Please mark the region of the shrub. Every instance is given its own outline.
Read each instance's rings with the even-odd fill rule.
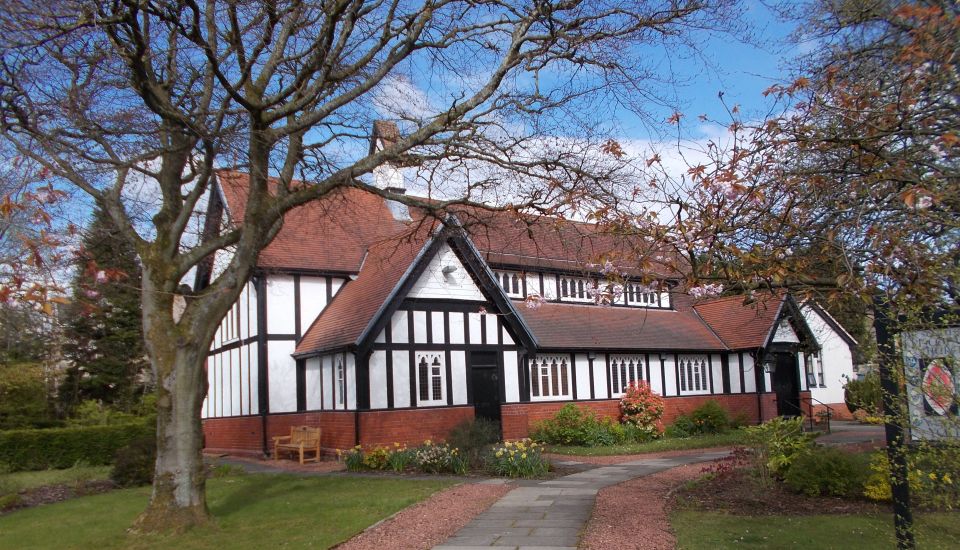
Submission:
[[[543,443],[569,445],[586,445],[586,431],[590,425],[597,423],[594,412],[589,409],[585,409],[571,403],[567,403],[552,418],[538,423],[532,431],[532,438]]]
[[[624,424],[633,425],[641,431],[649,433],[653,437],[659,436],[661,432],[660,421],[664,411],[664,403],[662,397],[652,391],[648,383],[643,381],[629,383],[620,402],[621,420]]]
[[[755,469],[763,485],[769,486],[773,476],[782,476],[797,457],[809,451],[816,435],[802,432],[802,417],[788,419],[777,417],[758,426],[745,428],[747,435],[747,445],[751,452]]]
[[[909,451],[907,456],[908,466],[908,477],[911,499],[917,506],[950,510],[960,507],[960,446],[954,445],[937,446],[923,445]],[[888,501],[892,499],[890,483],[890,472],[888,459],[885,450],[874,454],[869,466],[869,474],[864,487],[864,494],[869,500]]]
[[[366,468],[374,470],[385,470],[389,465],[389,458],[390,452],[386,447],[378,446],[373,449],[365,453],[363,457],[363,464]]]
[[[33,470],[69,468],[79,461],[94,465],[103,465],[112,463],[117,450],[140,438],[147,437],[154,437],[155,426],[142,422],[118,425],[64,428],[15,430],[0,432],[0,462],[6,463],[12,470]]]
[[[645,430],[639,428],[632,424],[624,424],[620,425],[624,435],[623,441],[626,442],[645,443],[657,438],[661,434],[653,434]]]
[[[865,480],[864,470],[858,457],[835,448],[817,447],[809,451],[798,455],[784,474],[784,483],[792,491],[810,496],[828,495],[833,496],[848,496],[862,492]]]
[[[690,416],[698,434],[714,434],[721,433],[729,429],[731,425],[729,414],[717,400],[708,400],[692,412]]]
[[[500,439],[500,428],[499,423],[488,419],[479,418],[460,423],[452,429],[447,438],[448,443],[459,450],[460,455],[473,467],[482,467],[484,458],[493,444],[497,443]]]
[[[117,451],[115,456],[113,469],[111,470],[110,477],[115,484],[122,487],[131,487],[152,484],[155,469],[156,457],[156,437],[146,436],[132,441]]]
[[[882,392],[880,381],[879,374],[875,372],[870,372],[860,380],[848,380],[844,387],[844,394],[846,405],[852,414],[859,410],[864,410],[870,416],[878,416],[882,408]]]
[[[495,448],[489,459],[490,469],[498,475],[515,478],[524,478],[543,476],[549,471],[549,462],[542,457],[542,449],[540,445],[528,439],[515,442],[506,442],[502,445]]]
[[[674,422],[666,428],[665,435],[672,438],[685,438],[693,436],[697,434],[696,427],[691,416],[685,415],[678,415],[674,420]]]

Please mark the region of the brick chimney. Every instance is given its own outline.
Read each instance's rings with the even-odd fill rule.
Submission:
[[[395,194],[404,194],[406,191],[403,174],[401,170],[401,164],[397,162],[385,162],[373,170],[375,186]],[[397,126],[394,122],[382,120],[374,121],[370,147],[370,153],[383,150],[396,144],[401,137]]]

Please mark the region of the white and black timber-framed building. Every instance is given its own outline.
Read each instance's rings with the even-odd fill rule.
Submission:
[[[588,267],[623,245],[589,224],[551,220],[530,225],[494,212],[480,230],[465,228],[454,218],[435,223],[378,196],[351,187],[290,212],[278,237],[259,255],[256,273],[219,327],[207,361],[208,393],[202,412],[207,448],[212,451],[266,453],[271,436],[287,434],[291,425],[321,426],[324,449],[442,439],[452,427],[466,419],[483,416],[500,422],[505,439],[523,438],[535,422],[549,417],[570,401],[615,418],[620,397],[629,381],[644,380],[665,399],[665,423],[711,399],[754,423],[781,414],[809,413],[812,402],[828,404],[839,415],[846,414],[842,384],[852,375],[852,339],[823,309],[782,293],[748,307],[739,296],[693,302],[687,295],[674,291],[666,268],[655,289],[628,278],[622,295],[613,305],[596,305],[588,290],[604,278]],[[207,215],[221,223],[242,220],[247,176],[235,171],[218,171]],[[544,298],[539,308],[525,306],[532,294]],[[198,274],[199,287],[218,261]]]

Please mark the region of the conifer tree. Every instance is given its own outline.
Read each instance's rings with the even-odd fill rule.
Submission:
[[[59,394],[63,410],[70,411],[83,400],[92,399],[129,411],[136,403],[144,388],[142,377],[146,366],[139,302],[140,271],[132,245],[119,235],[110,216],[98,207],[84,236],[81,249],[77,256],[77,270],[73,283],[73,297],[66,332],[65,354],[71,364]]]

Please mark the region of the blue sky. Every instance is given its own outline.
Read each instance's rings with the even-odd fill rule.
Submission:
[[[703,136],[696,118],[704,113],[712,120],[726,121],[730,119],[717,95],[722,91],[727,106],[740,105],[741,115],[747,119],[763,118],[771,104],[771,99],[765,98],[761,93],[773,84],[788,78],[791,63],[796,56],[802,53],[807,44],[798,47],[787,40],[795,28],[793,22],[783,21],[758,1],[750,0],[742,21],[749,26],[751,35],[748,42],[731,37],[705,33],[701,36],[703,60],[675,60],[670,66],[677,80],[686,83],[673,87],[684,118],[685,137],[696,139]],[[657,140],[643,124],[629,113],[623,112],[620,117],[620,124],[627,138]]]

